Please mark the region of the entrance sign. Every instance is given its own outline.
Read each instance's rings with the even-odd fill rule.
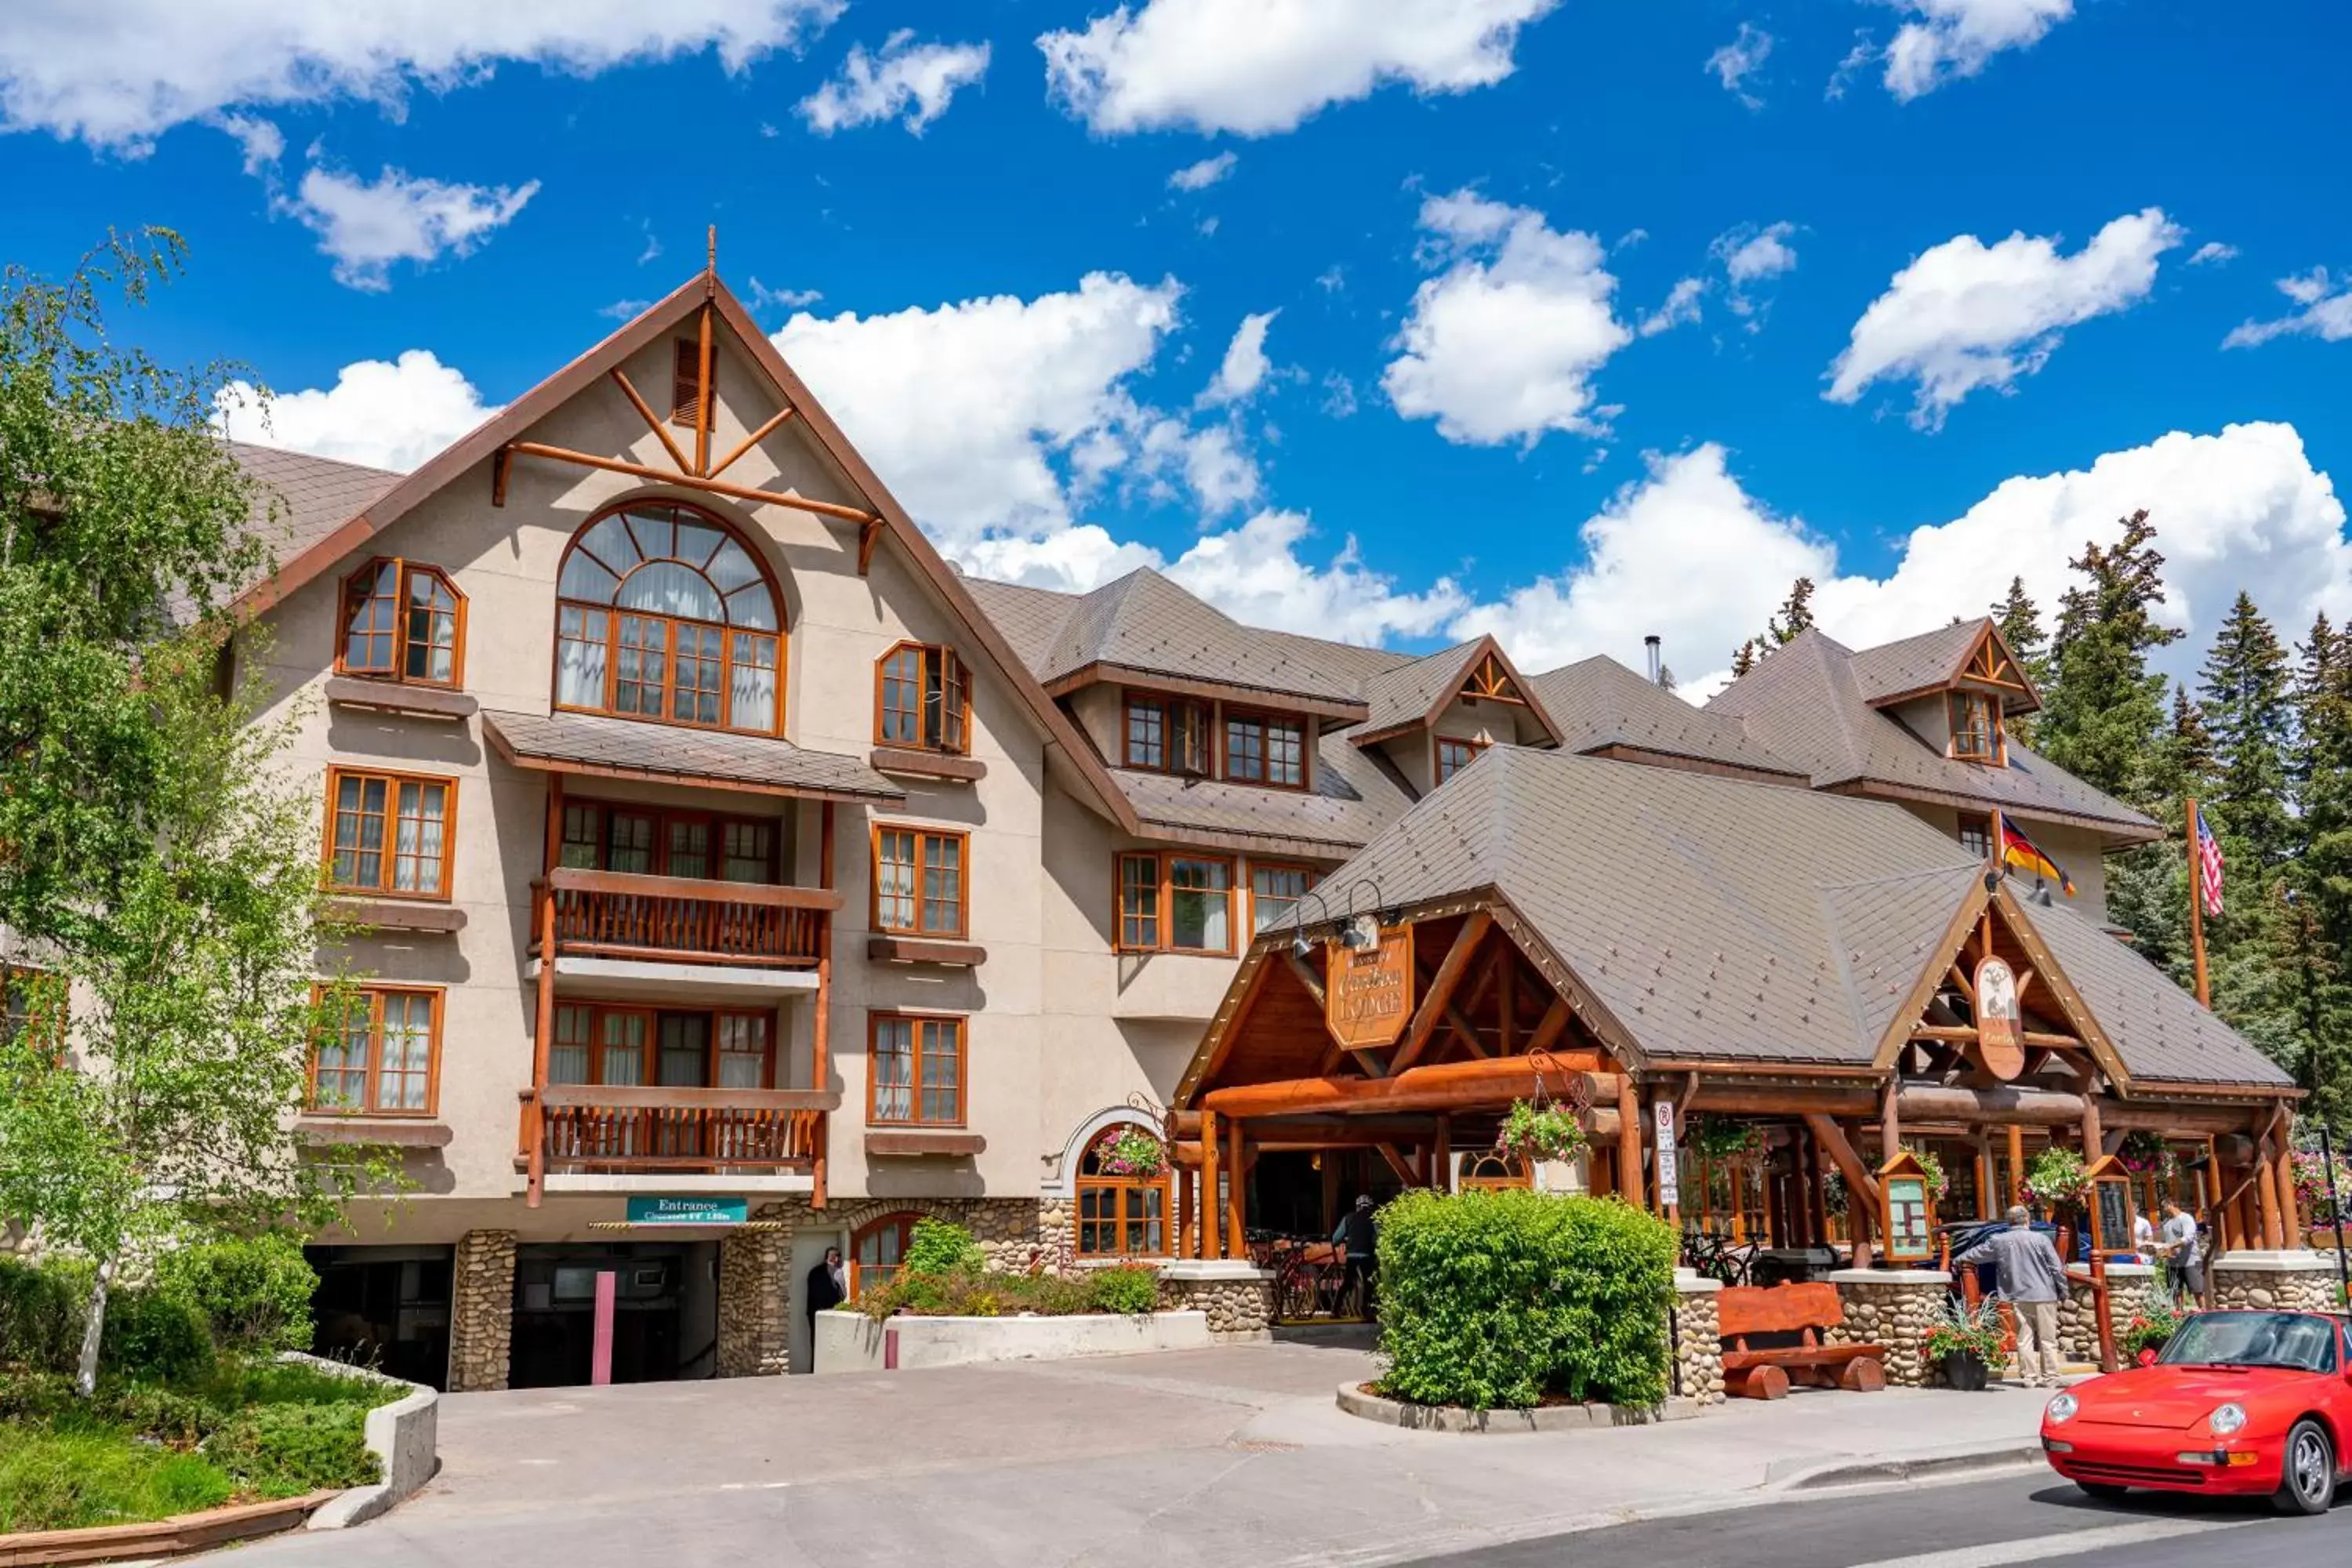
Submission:
[[[1333,1038],[1350,1050],[1391,1046],[1401,1037],[1415,1008],[1415,984],[1412,928],[1409,924],[1381,932],[1373,946],[1358,952],[1337,941],[1327,942],[1326,1005],[1327,1026]]]
[[[1990,954],[1979,963],[1974,975],[1975,1010],[1980,1058],[1986,1068],[2002,1081],[2012,1081],[2022,1073],[2026,1062],[2015,974],[2004,960]]]
[[[748,1199],[738,1197],[713,1197],[629,1196],[626,1201],[626,1219],[631,1226],[741,1226],[748,1218]]]
[[[1675,1107],[1671,1101],[1660,1100],[1654,1105],[1654,1114],[1657,1182],[1662,1195],[1674,1194],[1678,1188],[1678,1175]]]

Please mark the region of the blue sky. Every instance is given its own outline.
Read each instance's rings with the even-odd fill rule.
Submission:
[[[167,358],[234,358],[282,395],[274,439],[362,460],[409,467],[691,272],[716,222],[723,272],[936,537],[975,568],[1077,587],[1148,559],[1249,618],[1411,647],[1497,628],[1537,667],[1597,650],[1636,663],[1649,628],[1686,679],[1719,669],[1801,569],[1820,577],[1829,629],[1867,642],[1976,612],[2014,571],[2049,605],[2070,553],[2134,505],[2151,508],[2178,568],[2173,617],[2201,634],[2241,584],[2292,629],[2352,609],[2352,563],[2328,470],[2347,459],[2352,300],[2314,268],[2352,265],[2342,204],[2315,201],[2347,117],[2335,77],[2352,22],[2320,4],[2176,0],[1146,0],[1107,14],[1080,0],[679,0],[657,13],[529,0],[497,8],[415,0],[394,37],[275,0],[222,0],[194,20],[158,0],[21,0],[0,23],[0,166],[11,192],[5,258],[58,272],[110,225],[168,224],[190,240],[191,273],[127,329]]]

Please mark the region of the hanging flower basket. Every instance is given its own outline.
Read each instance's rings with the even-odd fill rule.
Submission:
[[[2295,1190],[2299,1206],[2315,1226],[2332,1226],[2340,1219],[2352,1219],[2352,1214],[2340,1215],[2336,1211],[2338,1201],[2352,1211],[2352,1163],[2340,1154],[2335,1159],[2335,1199],[2331,1201],[2326,1161],[2316,1152],[2297,1152],[2293,1159]]]
[[[1116,1131],[1097,1146],[1097,1165],[1102,1175],[1148,1180],[1160,1176],[1167,1167],[1167,1151],[1162,1142],[1139,1127],[1127,1125]]]
[[[1540,1105],[1522,1100],[1514,1101],[1498,1131],[1496,1145],[1498,1152],[1516,1152],[1530,1163],[1572,1160],[1589,1142],[1574,1110],[1564,1105]]]
[[[1927,1185],[1930,1201],[1939,1205],[1944,1201],[1948,1189],[1948,1178],[1938,1157],[1927,1148],[1903,1144],[1903,1151],[1910,1155],[1919,1163]]]
[[[1753,1123],[1721,1115],[1705,1114],[1692,1117],[1685,1125],[1685,1142],[1697,1158],[1718,1161],[1758,1151],[1762,1146],[1761,1129]]]
[[[2151,1175],[2168,1181],[2178,1171],[2178,1160],[2167,1145],[2161,1132],[2142,1129],[2128,1132],[2117,1151],[2117,1161],[2127,1170],[2138,1175]]]
[[[2088,1172],[2080,1155],[2073,1150],[2055,1146],[2042,1150],[2029,1163],[2024,1182],[2025,1188],[2046,1207],[2079,1203],[2087,1194],[2089,1186]]]

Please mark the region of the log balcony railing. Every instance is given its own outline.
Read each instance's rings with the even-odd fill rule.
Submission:
[[[552,890],[557,954],[781,968],[814,968],[824,949],[831,914],[842,902],[836,890],[560,868],[551,872],[538,891]]]
[[[838,1094],[820,1091],[557,1084],[522,1091],[521,1143],[518,1163],[528,1167],[536,1135],[545,1173],[572,1174],[733,1172],[759,1173],[812,1173],[824,1154],[827,1113],[838,1107]]]

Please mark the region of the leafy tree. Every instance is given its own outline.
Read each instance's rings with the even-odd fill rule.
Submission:
[[[2213,797],[2232,830],[2263,866],[2277,865],[2286,855],[2293,828],[2286,809],[2287,751],[2291,739],[2293,712],[2286,655],[2273,631],[2247,595],[2241,592],[2217,635],[2200,672],[2204,717],[2212,732],[2219,773]]]
[[[224,370],[171,371],[109,337],[100,301],[113,294],[135,302],[178,268],[177,237],[160,233],[110,243],[59,283],[11,268],[0,280],[0,916],[42,968],[31,1026],[0,1045],[0,1213],[27,1221],[95,1261],[78,1384],[92,1391],[109,1286],[122,1258],[169,1235],[232,1233],[330,1217],[341,1173],[302,1158],[289,1126],[304,1089],[305,1046],[322,1015],[311,987],[320,941],[313,800],[279,764],[291,720],[262,720],[264,653],[252,633],[233,631],[224,601],[268,564],[247,481],[209,423]]]
[[[2111,795],[2134,803],[2146,802],[2148,748],[2164,718],[2165,677],[2147,670],[2147,655],[2184,634],[2155,623],[2151,608],[2163,599],[2162,555],[2152,547],[2155,531],[2144,509],[2124,521],[2124,535],[2110,548],[2089,542],[2070,565],[2085,579],[2064,593],[2049,659],[2056,677],[2037,724],[2037,749],[2056,763]]]

